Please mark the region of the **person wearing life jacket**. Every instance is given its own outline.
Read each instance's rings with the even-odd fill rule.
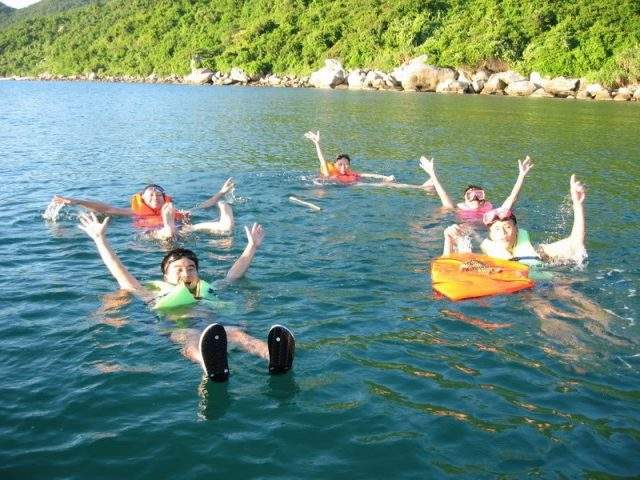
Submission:
[[[229,234],[232,230],[234,223],[232,207],[221,199],[236,186],[230,177],[224,183],[218,192],[201,204],[199,208],[204,209],[217,205],[220,213],[219,220],[208,222],[190,223],[190,212],[185,210],[177,210],[174,205],[172,197],[168,195],[161,186],[154,184],[147,185],[142,190],[131,197],[129,208],[120,208],[98,201],[72,198],[55,195],[52,202],[67,205],[79,205],[102,214],[112,216],[128,216],[133,218],[136,226],[148,230],[150,236],[161,239],[167,239],[189,231],[202,231],[215,234]]]
[[[579,262],[586,256],[585,241],[585,223],[584,202],[586,194],[583,184],[573,174],[570,179],[570,192],[572,200],[574,217],[572,231],[568,237],[549,244],[541,244],[535,247],[531,244],[527,230],[518,229],[516,217],[511,210],[495,209],[484,214],[483,221],[488,229],[488,238],[481,243],[481,249],[484,254],[500,259],[516,261],[530,265],[534,265],[544,262]],[[454,253],[465,253],[470,251],[468,244],[462,241],[467,232],[464,226],[455,224],[445,229],[444,235],[445,239],[443,252],[444,256]]]
[[[378,179],[382,182],[372,183],[366,183],[366,185],[400,188],[414,188],[427,189],[431,188],[427,183],[420,185],[401,184],[396,182],[394,176],[389,176],[371,173],[356,172],[351,170],[350,157],[346,154],[338,154],[333,162],[326,161],[320,146],[320,138],[319,131],[316,132],[310,131],[304,134],[316,147],[316,151],[320,164],[320,172],[322,178],[342,184],[349,185],[360,183],[362,179]]]
[[[467,222],[481,221],[483,215],[494,208],[492,204],[486,197],[485,190],[481,186],[475,185],[468,185],[463,192],[463,201],[454,205],[451,199],[437,177],[435,171],[434,159],[423,156],[420,159],[420,166],[430,177],[431,182],[442,203],[442,206],[447,209],[455,209],[460,219]],[[509,196],[503,203],[500,208],[504,210],[511,210],[516,202],[526,176],[534,165],[528,155],[524,160],[518,160],[519,175]]]
[[[166,204],[173,203],[172,197],[167,194],[161,186],[154,184],[149,184],[140,192],[135,193],[130,200],[130,208],[135,219],[136,225],[145,228],[153,228],[162,227],[164,223],[162,216],[162,209]],[[190,215],[185,211],[174,211],[174,221],[188,221]]]
[[[326,162],[326,168],[328,173],[328,177],[332,180],[342,184],[353,184],[358,182],[362,177],[362,175],[351,170],[350,165],[350,157],[346,154],[338,154],[334,162]]]
[[[80,216],[80,228],[93,240],[104,263],[119,285],[121,289],[129,291],[151,304],[155,310],[166,311],[177,308],[183,308],[197,303],[201,300],[214,297],[215,293],[211,285],[200,278],[198,258],[193,251],[182,248],[172,250],[165,255],[160,266],[164,278],[153,283],[153,290],[146,289],[125,267],[106,238],[106,232],[109,216],[100,223],[93,212]],[[171,339],[182,346],[182,352],[185,357],[201,365],[206,375],[213,381],[226,381],[229,374],[227,362],[227,340],[241,348],[268,361],[270,373],[284,373],[291,368],[295,347],[295,339],[289,330],[280,325],[273,326],[269,333],[268,342],[261,341],[236,328],[225,328],[218,324],[210,324],[201,332],[194,329],[178,329],[171,334]],[[247,238],[247,245],[241,255],[232,266],[225,277],[226,282],[236,281],[244,276],[264,238],[264,232],[261,226],[254,223],[251,228],[245,227]]]

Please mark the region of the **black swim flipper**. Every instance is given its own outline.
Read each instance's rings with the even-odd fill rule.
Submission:
[[[268,335],[269,363],[269,374],[280,374],[285,373],[292,368],[295,350],[295,339],[290,330],[283,326],[279,325],[275,325],[271,327]]]
[[[205,328],[200,337],[199,348],[202,360],[202,366],[208,378],[215,382],[222,382],[227,381],[229,375],[229,371],[227,359],[227,339],[226,332],[223,326],[219,324],[211,324]]]

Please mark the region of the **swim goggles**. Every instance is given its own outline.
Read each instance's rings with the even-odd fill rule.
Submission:
[[[512,211],[508,209],[501,209],[499,208],[490,210],[483,215],[483,223],[487,226],[489,226],[498,220],[503,221],[507,220],[511,220],[516,224],[516,218]]]
[[[476,201],[481,201],[485,200],[485,194],[484,190],[478,189],[472,189],[467,191],[466,191],[464,195],[465,196],[465,200],[469,201],[478,200]]]
[[[164,196],[166,193],[164,189],[160,186],[156,184],[148,184],[148,185],[144,187],[143,192],[144,192],[150,189],[156,191]]]

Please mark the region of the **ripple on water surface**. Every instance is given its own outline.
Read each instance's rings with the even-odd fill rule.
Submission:
[[[638,326],[637,208],[637,141],[627,132],[640,128],[637,105],[605,104],[362,92],[106,84],[1,82],[3,163],[5,228],[0,230],[2,321],[0,325],[0,471],[2,478],[200,478],[213,475],[230,478],[441,477],[484,478],[558,477],[625,478],[637,475],[640,436]],[[522,294],[456,303],[434,298],[430,290],[429,261],[441,253],[443,228],[456,218],[439,210],[436,197],[417,191],[315,185],[311,173],[318,163],[303,132],[320,128],[326,158],[344,150],[352,155],[354,169],[395,175],[401,182],[422,183],[425,177],[416,163],[421,154],[435,155],[439,177],[455,199],[468,183],[481,183],[495,204],[508,195],[517,174],[516,159],[529,153],[536,161],[517,206],[519,224],[526,225],[535,242],[557,239],[568,233],[572,219],[567,196],[569,175],[575,172],[588,186],[589,261],[583,269],[557,268],[556,278]],[[78,209],[64,206],[52,222],[41,218],[54,193],[128,206],[128,196],[150,182],[162,184],[182,209],[203,203],[232,174],[236,182],[234,235],[227,240],[192,234],[176,243],[199,252],[203,278],[220,279],[246,246],[243,226],[259,220],[267,234],[246,279],[220,289],[218,310],[193,310],[193,317],[155,316],[141,301],[117,289],[90,240],[76,228]],[[169,335],[175,327],[199,327],[213,321],[239,325],[262,340],[273,323],[287,324],[297,335],[296,365],[291,375],[268,377],[265,362],[231,347],[231,379],[226,385],[203,382],[199,367],[183,359]],[[159,262],[169,246],[132,233],[131,221],[113,217],[107,236],[131,272],[143,281],[160,277]],[[291,194],[315,203],[323,209],[315,214],[287,201]],[[215,209],[196,212],[197,221],[217,216]]]

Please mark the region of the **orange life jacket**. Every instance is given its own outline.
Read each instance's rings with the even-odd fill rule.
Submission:
[[[141,193],[137,193],[131,197],[131,202],[130,207],[136,218],[136,225],[143,227],[158,227],[163,225],[163,221],[161,215],[161,208],[154,209],[145,203]],[[175,221],[181,221],[185,219],[186,215],[176,211],[174,217]],[[165,195],[165,203],[172,202],[172,197],[168,195]]]
[[[339,182],[347,184],[354,183],[358,182],[361,177],[358,173],[348,170],[346,173],[342,174],[338,171],[333,162],[327,162],[327,168],[330,178]]]

